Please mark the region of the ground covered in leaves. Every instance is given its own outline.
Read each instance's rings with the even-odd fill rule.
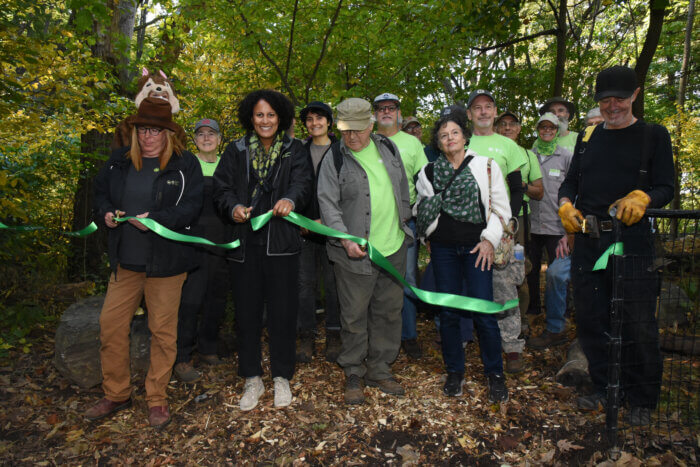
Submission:
[[[3,463],[42,465],[65,464],[207,465],[211,464],[344,465],[377,464],[526,465],[530,464],[565,465],[612,463],[607,460],[603,412],[584,414],[575,409],[575,391],[557,384],[553,377],[564,361],[566,347],[541,352],[527,351],[527,371],[519,375],[506,377],[511,399],[503,404],[489,404],[477,346],[471,343],[467,348],[467,383],[463,397],[449,398],[442,395],[443,366],[432,323],[426,320],[418,325],[425,358],[412,362],[401,352],[393,368],[408,393],[403,397],[386,396],[374,388],[367,388],[365,405],[348,407],[342,402],[344,377],[340,368],[321,359],[323,335],[318,339],[317,354],[312,364],[299,364],[292,385],[294,399],[290,408],[274,409],[270,376],[265,376],[266,391],[259,406],[251,412],[241,412],[237,406],[244,382],[236,376],[235,359],[227,359],[224,366],[204,369],[204,380],[191,386],[172,380],[169,389],[172,423],[161,432],[149,429],[143,384],[136,385],[133,407],[103,421],[88,424],[80,413],[102,395],[99,387],[84,391],[72,385],[53,368],[53,342],[51,332],[35,333],[31,353],[16,353],[0,367],[0,457]],[[679,435],[665,437],[639,429],[621,434],[626,441],[617,465],[696,465],[700,440]]]

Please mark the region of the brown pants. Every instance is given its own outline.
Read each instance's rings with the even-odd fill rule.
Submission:
[[[148,312],[148,324],[151,332],[150,365],[145,381],[146,399],[149,407],[167,405],[166,390],[176,356],[177,320],[182,286],[187,274],[183,273],[175,276],[165,277],[146,277],[145,272],[134,272],[118,267],[117,273],[111,275],[105,300],[100,317],[101,358],[103,377],[103,388],[106,398],[113,401],[122,401],[131,397],[130,370],[130,323],[144,293]]]

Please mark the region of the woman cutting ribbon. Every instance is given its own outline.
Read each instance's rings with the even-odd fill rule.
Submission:
[[[189,270],[195,267],[191,247],[159,236],[133,218],[124,223],[116,222],[115,218],[126,216],[151,219],[176,232],[187,233],[186,228],[197,219],[202,205],[202,173],[196,158],[184,149],[175,135],[180,128],[172,119],[170,103],[160,98],[145,98],[139,106],[131,136],[131,146],[115,150],[95,180],[95,214],[109,229],[108,253],[112,272],[100,318],[101,359],[105,397],[84,413],[88,420],[100,419],[131,405],[129,324],[144,295],[148,311],[148,323],[151,333],[150,364],[145,383],[150,425],[160,429],[170,421],[166,391],[176,354],[177,317],[182,285]]]

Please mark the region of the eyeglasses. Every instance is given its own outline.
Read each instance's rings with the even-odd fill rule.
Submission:
[[[497,126],[503,128],[514,128],[520,126],[520,124],[516,122],[503,121],[499,121],[501,122],[498,122]]]
[[[218,133],[212,131],[210,132],[203,132],[203,131],[195,134],[195,137],[200,138],[208,138],[206,137],[214,138],[219,135],[218,134]]]
[[[379,106],[375,108],[376,111],[380,113],[386,112],[390,113],[396,111],[398,107],[395,105],[386,105],[382,106]]]
[[[364,132],[368,130],[366,129],[364,130],[342,130],[341,133],[344,137],[355,136]]]
[[[553,126],[543,125],[539,127],[540,130],[550,132],[556,131],[559,128],[555,126]]]
[[[152,136],[156,136],[160,134],[163,130],[164,129],[159,128],[143,127],[139,127],[137,128],[138,134],[143,135],[149,134]]]

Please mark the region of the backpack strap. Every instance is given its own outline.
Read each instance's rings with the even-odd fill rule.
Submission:
[[[342,154],[340,150],[340,141],[336,141],[331,144],[330,148],[333,158],[333,160],[337,175],[339,178],[340,171],[343,165],[343,158]]]

